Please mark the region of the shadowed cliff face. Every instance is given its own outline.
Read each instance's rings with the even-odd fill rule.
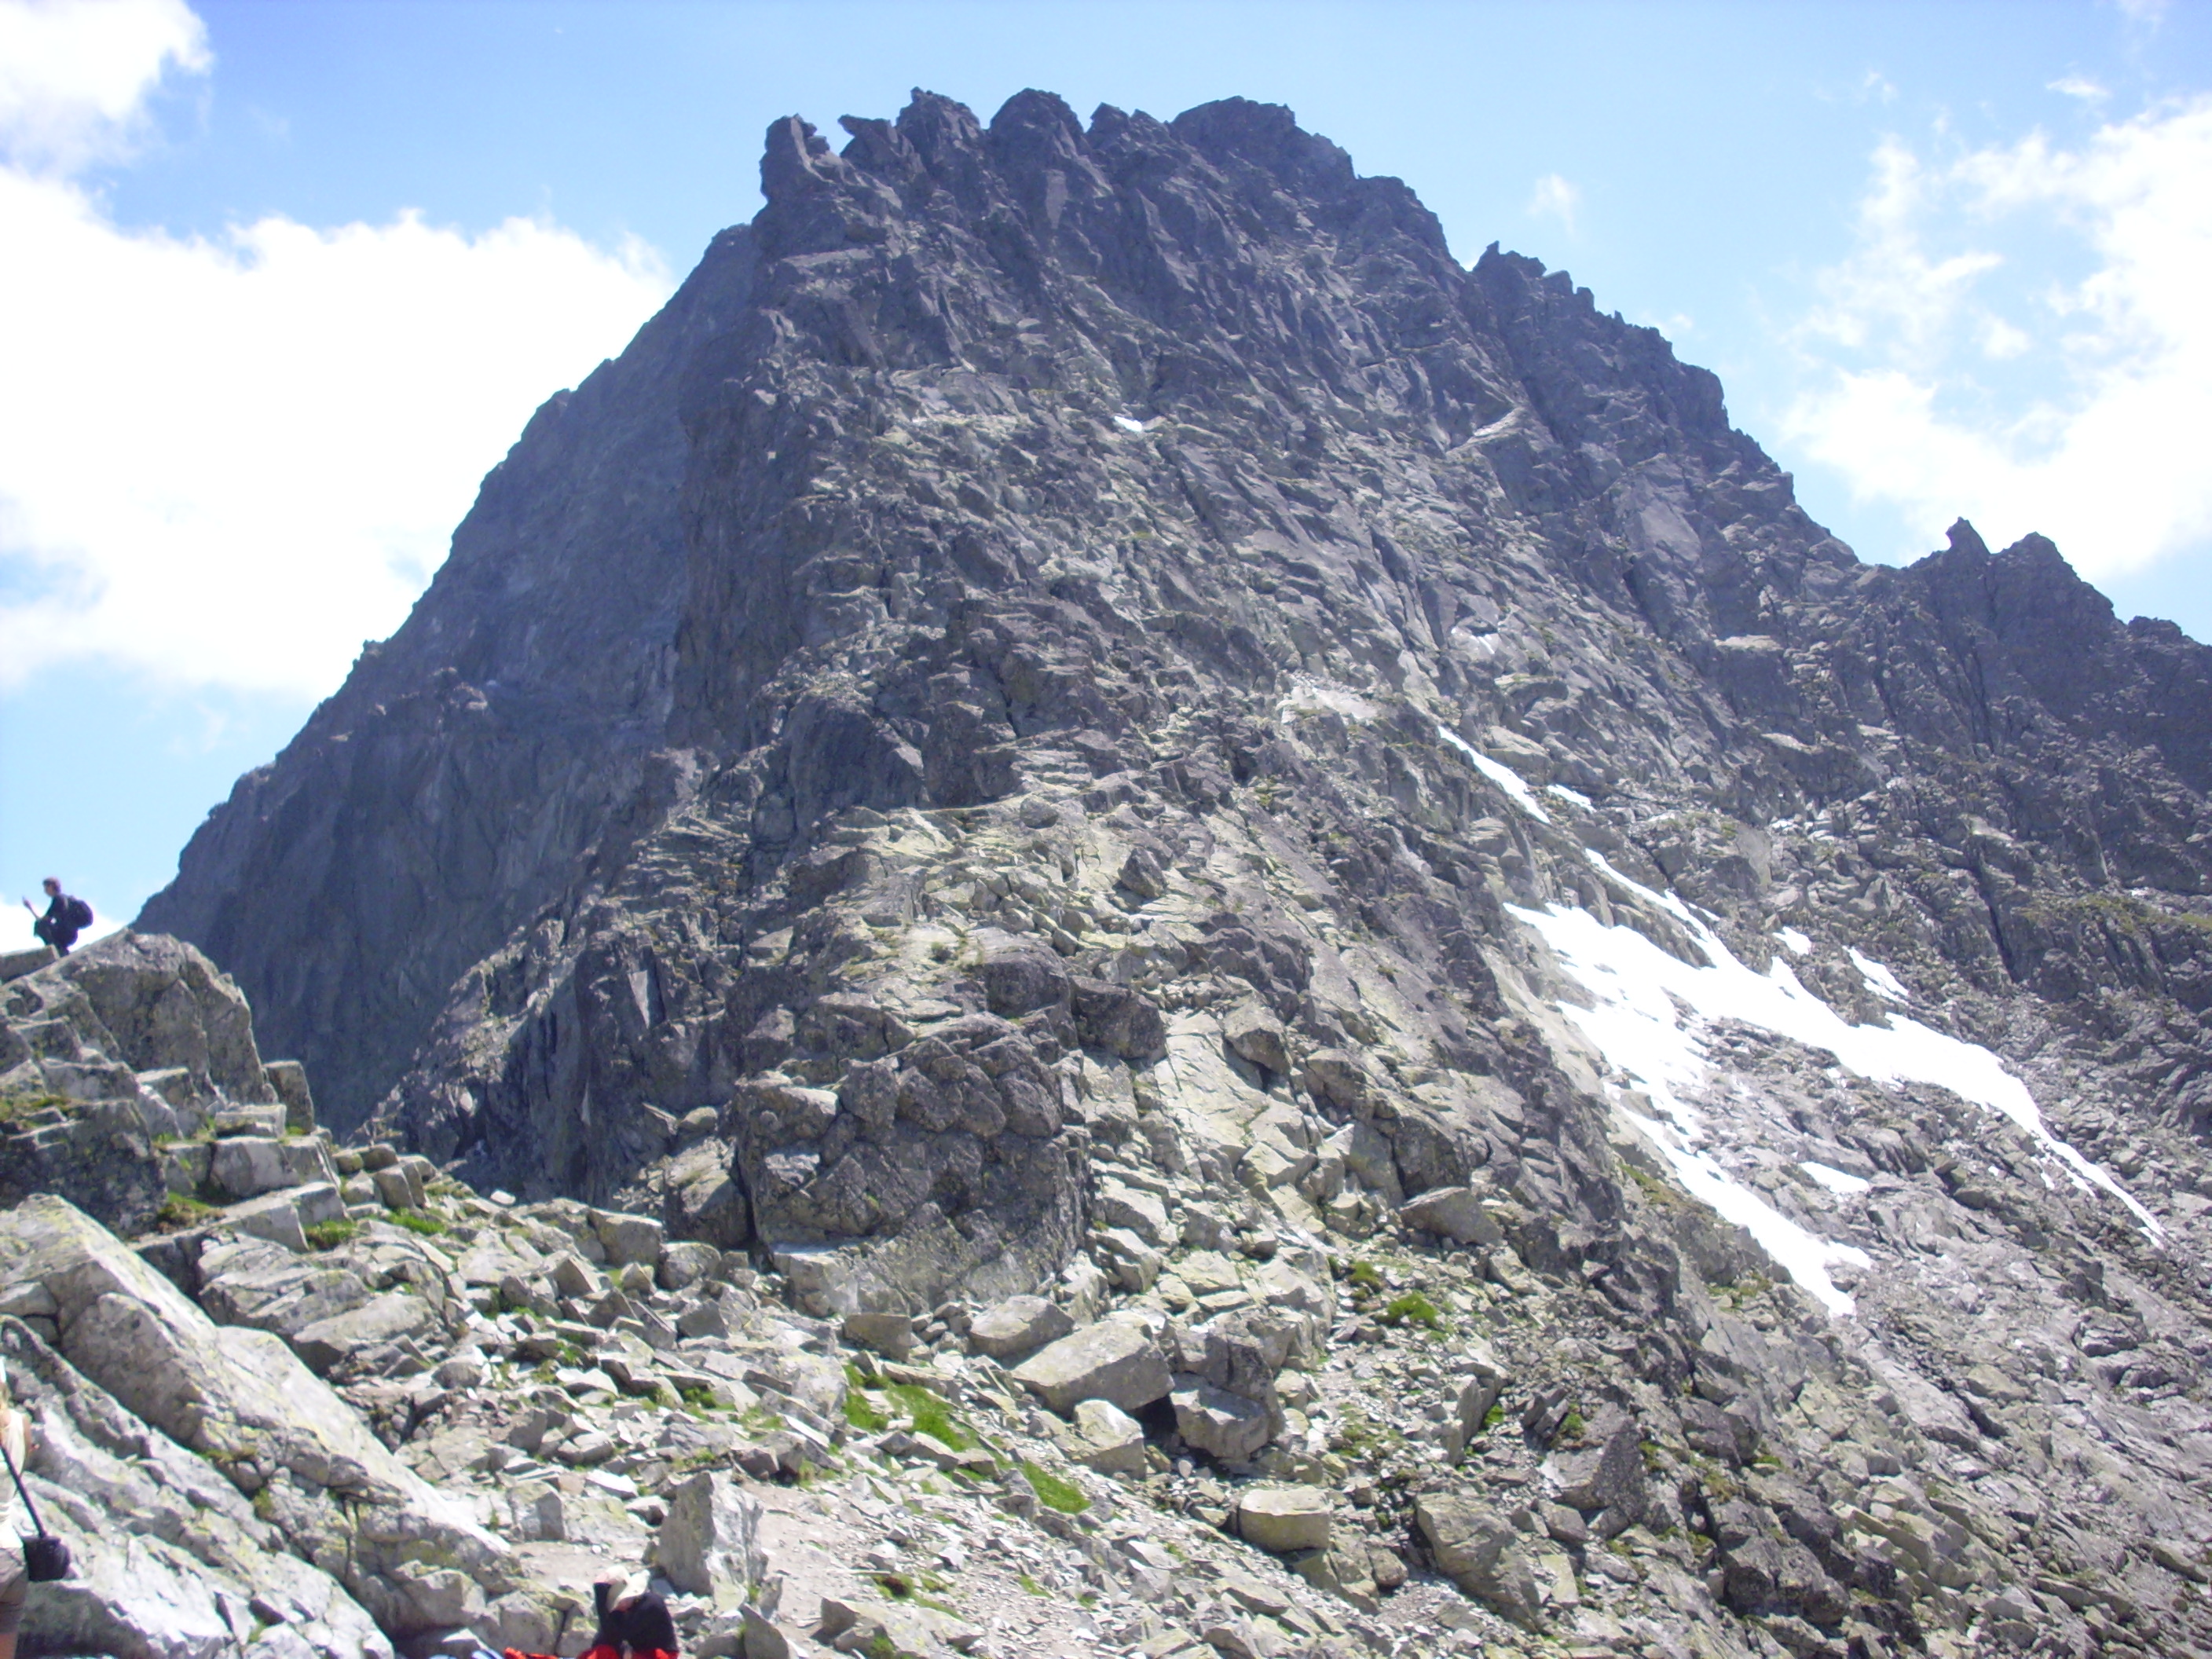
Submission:
[[[842,151],[796,119],[769,130],[760,216],[728,234],[625,356],[544,408],[491,477],[429,593],[270,768],[241,781],[140,921],[201,944],[250,994],[265,1042],[307,1060],[329,1119],[380,1123],[480,1184],[653,1207],[683,1233],[775,1253],[817,1310],[929,1308],[1103,1273],[1141,1300],[1177,1249],[1230,1239],[1389,1237],[1403,1202],[1464,1188],[1553,1297],[1526,1336],[1547,1381],[1675,1428],[1686,1389],[1773,1449],[1776,1490],[1655,1499],[1714,1543],[1661,1620],[1677,1629],[1708,1592],[1798,1653],[2040,1620],[2088,1642],[2083,1601],[1985,1602],[2054,1574],[2126,1581],[2136,1616],[2192,1629],[2193,1605],[2021,1495],[2103,1457],[2198,1528],[2172,1459],[2082,1424],[2090,1404],[2189,1414],[2206,1311],[2191,1268],[2212,986],[2212,655],[2163,623],[2122,623],[2040,537],[1992,555],[1967,525],[1910,569],[1865,568],[1794,505],[1788,478],[1727,421],[1717,382],[1534,261],[1492,250],[1462,269],[1419,202],[1273,108],[1231,100],[1161,122],[1024,93],[990,122],[922,94],[894,121],[848,119]],[[1853,1480],[1927,1455],[1984,1527],[1943,1563],[1893,1560],[1917,1487],[1854,1511]]]

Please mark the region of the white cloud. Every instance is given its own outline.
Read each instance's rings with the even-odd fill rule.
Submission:
[[[142,118],[143,100],[169,66],[202,73],[210,63],[203,21],[179,0],[0,0],[0,146],[15,166],[70,168],[117,154],[130,143]]]
[[[1577,214],[1582,199],[1580,189],[1562,175],[1555,173],[1544,175],[1536,180],[1526,210],[1533,216],[1558,218],[1571,236],[1575,232]]]
[[[48,169],[0,165],[0,360],[8,362],[9,395],[0,401],[0,686],[68,658],[99,657],[175,682],[322,693],[333,687],[364,641],[394,629],[438,562],[478,483],[544,398],[617,349],[667,294],[666,275],[641,243],[608,252],[547,222],[517,218],[475,235],[428,225],[410,212],[383,224],[314,228],[275,216],[206,238],[117,225],[94,191],[53,169],[53,157],[88,155],[130,131],[165,63],[191,70],[207,61],[197,32],[175,27],[172,7],[116,5],[112,10],[169,17],[170,33],[115,32],[49,53],[45,88],[12,69],[8,109],[58,112],[17,121]],[[46,8],[0,7],[0,49],[9,29],[57,27]]]
[[[1901,507],[1921,548],[1937,544],[1943,525],[1964,513],[1995,545],[2040,530],[2087,575],[2133,570],[2212,539],[2212,469],[2203,465],[2203,436],[2212,422],[2212,98],[2106,125],[2078,148],[2060,148],[2041,135],[1929,163],[1894,139],[1878,148],[1853,255],[1822,276],[1823,299],[1796,335],[1818,371],[1818,385],[1790,409],[1785,430],[1799,449],[1841,472],[1858,497]],[[2075,280],[2037,278],[2072,263],[2087,270]],[[1996,362],[2006,365],[2002,384],[1979,378]],[[2009,237],[2017,249],[2008,259],[1991,245]]]
[[[2108,88],[2095,81],[2079,76],[2069,76],[2047,83],[2047,89],[2070,97],[2093,103],[2104,101],[2111,95]]]

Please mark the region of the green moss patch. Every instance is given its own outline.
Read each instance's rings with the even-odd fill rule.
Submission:
[[[1024,1461],[1020,1466],[1025,1479],[1040,1502],[1048,1508],[1067,1514],[1079,1513],[1089,1508],[1089,1500],[1073,1483],[1051,1473],[1033,1462]]]
[[[893,1383],[884,1391],[909,1419],[915,1432],[928,1434],[954,1451],[975,1448],[979,1443],[959,1424],[948,1403],[932,1390],[916,1384]]]
[[[1439,1311],[1424,1294],[1417,1291],[1409,1291],[1393,1298],[1386,1305],[1381,1316],[1384,1322],[1399,1325],[1416,1325],[1433,1332],[1442,1329],[1442,1317]]]

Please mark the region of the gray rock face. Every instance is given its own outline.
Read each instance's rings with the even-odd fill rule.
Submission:
[[[157,1433],[151,1435],[110,1395],[19,1322],[0,1323],[0,1356],[6,1359],[11,1397],[33,1421],[34,1456],[28,1476],[43,1518],[70,1543],[77,1571],[70,1580],[34,1589],[28,1628],[35,1638],[61,1650],[125,1652],[227,1651],[234,1639],[217,1597],[242,1607],[259,1597],[315,1653],[388,1656],[392,1650],[364,1608],[328,1573],[291,1553],[281,1534],[257,1517],[249,1501],[210,1463]]]
[[[824,1329],[1045,1295],[1097,1343],[1141,1319],[1146,1395],[1218,1399],[1261,1474],[1371,1490],[1340,1514],[1323,1576],[1388,1610],[1391,1583],[1431,1564],[1520,1622],[1649,1619],[1733,1652],[1959,1650],[2022,1629],[2067,1654],[2205,1647],[2204,1291],[2212,1071],[2212,655],[2165,623],[2121,621],[2040,537],[1993,553],[1966,525],[1911,568],[1865,568],[1794,505],[1788,478],[1728,422],[1717,381],[1536,262],[1493,250],[1462,267],[1418,202],[1273,109],[1231,100],[1164,122],[1024,93],[987,125],[925,94],[895,121],[851,120],[842,152],[794,121],[770,133],[760,217],[725,237],[632,350],[541,414],[492,479],[417,614],[204,829],[148,916],[213,952],[346,1126],[365,1120],[478,1186],[638,1215],[748,1258]],[[14,1026],[55,1093],[105,1101],[123,1062]],[[476,1287],[566,1315],[544,1269],[526,1262]],[[623,1328],[619,1286],[577,1311]],[[1225,1605],[1191,1618],[1243,1642]]]

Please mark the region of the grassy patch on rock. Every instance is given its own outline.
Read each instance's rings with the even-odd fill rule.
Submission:
[[[1395,1325],[1414,1325],[1432,1332],[1441,1331],[1442,1319],[1439,1310],[1419,1291],[1408,1291],[1391,1299],[1386,1305],[1381,1316],[1384,1322]]]
[[[0,1129],[13,1130],[22,1127],[33,1116],[49,1110],[68,1111],[72,1104],[65,1097],[48,1092],[0,1096]]]
[[[219,1213],[218,1207],[185,1195],[173,1194],[163,1201],[155,1218],[155,1228],[161,1231],[178,1231],[203,1224]]]
[[[948,1403],[933,1391],[915,1383],[890,1383],[884,1392],[907,1414],[915,1432],[927,1434],[954,1451],[974,1449],[979,1443],[959,1423]]]
[[[1024,1478],[1039,1501],[1048,1508],[1067,1514],[1079,1514],[1089,1507],[1089,1500],[1073,1483],[1047,1470],[1034,1462],[1025,1460],[1020,1466]]]

